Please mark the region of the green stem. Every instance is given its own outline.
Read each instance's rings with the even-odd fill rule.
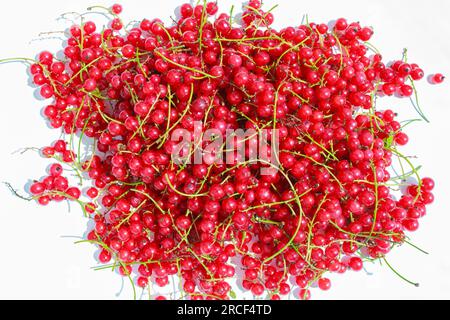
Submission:
[[[416,287],[419,287],[419,283],[415,283],[415,282],[409,280],[403,276],[390,265],[386,259],[386,258],[382,257],[383,260],[392,272],[393,272],[400,278],[406,282]]]
[[[411,97],[410,99],[412,104],[415,109],[422,119],[428,123],[431,123],[425,115],[420,106],[419,101],[418,92],[414,83],[413,79],[410,76],[409,78],[411,82],[411,86],[413,89],[415,101],[415,103]]]
[[[39,62],[35,60],[30,58],[25,58],[19,57],[17,58],[12,58],[2,59],[1,58],[0,63],[17,62],[24,62],[33,63],[37,63]]]

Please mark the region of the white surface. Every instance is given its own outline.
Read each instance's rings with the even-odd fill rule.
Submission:
[[[130,299],[131,293],[127,282],[123,292],[117,297],[122,285],[121,277],[108,271],[95,271],[90,268],[95,265],[94,255],[95,249],[89,245],[73,245],[74,239],[65,236],[81,236],[85,232],[87,222],[75,205],[69,213],[64,203],[43,208],[16,198],[2,185],[0,189],[0,299],[26,298],[96,299]],[[443,86],[431,86],[425,80],[419,84],[422,106],[432,122],[430,126],[422,122],[407,129],[412,142],[404,152],[420,156],[417,162],[423,165],[423,175],[434,177],[437,183],[436,202],[425,219],[421,220],[421,229],[413,235],[414,242],[431,252],[428,257],[408,247],[399,248],[389,256],[390,262],[405,275],[421,284],[419,289],[404,283],[385,267],[368,266],[373,275],[350,273],[333,277],[333,289],[325,293],[313,290],[314,299],[450,299],[450,252],[449,248],[450,204],[448,192],[450,188],[449,161],[450,78]],[[280,7],[275,11],[277,26],[285,24],[299,24],[304,13],[308,13],[311,21],[326,22],[343,16],[376,28],[373,42],[388,59],[400,58],[403,48],[409,48],[409,59],[420,64],[427,73],[442,72],[450,76],[450,21],[448,17],[450,2],[446,0],[420,1],[361,0],[279,1]],[[25,66],[16,63],[0,65],[1,118],[0,133],[0,180],[12,182],[19,190],[32,178],[39,178],[49,163],[32,152],[21,155],[12,153],[22,147],[40,147],[44,143],[58,138],[58,132],[49,130],[40,114],[43,103],[33,99],[34,88],[27,86],[28,78]],[[83,12],[88,6],[98,4],[111,5],[112,1],[99,4],[97,0],[61,1],[17,1],[9,1],[0,13],[0,58],[24,56],[31,57],[44,48],[59,49],[60,40],[31,41],[41,32],[64,30],[67,25],[55,19],[62,13],[72,11]],[[166,22],[181,0],[145,1],[124,0],[124,19],[166,17]],[[408,102],[388,101],[381,100],[386,107],[392,107],[405,119],[410,119],[414,114]],[[220,6],[227,13],[232,2],[239,5],[240,1],[221,1]],[[266,1],[266,8],[270,8],[277,1]]]

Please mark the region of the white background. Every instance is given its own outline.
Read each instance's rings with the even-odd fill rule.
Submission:
[[[82,236],[86,229],[87,222],[78,208],[74,205],[69,213],[65,203],[43,208],[16,198],[1,184],[0,189],[0,298],[7,299],[21,298],[66,299],[129,299],[131,295],[128,284],[119,296],[123,280],[111,271],[93,271],[95,249],[88,245],[74,245],[75,237]],[[398,248],[389,257],[390,262],[406,276],[422,284],[418,289],[401,281],[386,267],[375,265],[367,266],[372,275],[363,272],[333,276],[333,289],[325,293],[313,290],[314,299],[450,299],[450,243],[449,239],[450,213],[449,137],[450,101],[450,78],[444,85],[432,86],[423,80],[419,85],[422,105],[432,124],[419,123],[409,128],[411,144],[404,150],[406,154],[419,156],[416,162],[423,165],[422,175],[434,177],[437,183],[436,200],[425,219],[421,220],[421,229],[413,235],[414,242],[431,253],[427,256],[407,247]],[[285,1],[277,0],[280,6],[275,12],[277,26],[300,24],[303,14],[308,13],[311,21],[326,22],[343,16],[375,28],[375,36],[372,42],[381,50],[387,60],[400,59],[403,48],[409,48],[409,59],[420,64],[428,74],[442,72],[450,76],[450,21],[448,17],[450,2],[446,0],[418,1],[401,0],[365,1],[357,0]],[[58,138],[58,132],[47,129],[40,112],[44,103],[33,98],[34,89],[28,85],[27,70],[23,64],[0,64],[0,180],[10,182],[20,190],[32,178],[40,178],[49,163],[32,152],[21,155],[13,152],[23,147],[39,147]],[[95,0],[61,1],[16,1],[5,3],[0,12],[0,58],[27,56],[32,57],[45,47],[55,51],[62,44],[59,39],[37,40],[39,32],[64,30],[68,24],[55,20],[60,14],[71,11],[83,12],[89,5],[100,4]],[[127,1],[122,2],[125,9],[123,16],[126,20],[158,17],[168,21],[181,0],[150,1]],[[411,119],[414,115],[408,102],[393,100],[381,101],[381,106],[393,108],[404,119]],[[239,5],[240,1],[221,1],[221,8],[227,13],[232,3]],[[266,1],[266,8],[270,8],[277,1]],[[105,1],[104,6],[110,6],[112,2]]]

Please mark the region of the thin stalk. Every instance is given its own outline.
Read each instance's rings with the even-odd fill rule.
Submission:
[[[382,259],[386,264],[389,268],[395,274],[400,278],[406,282],[416,287],[418,287],[420,286],[419,283],[415,283],[415,282],[409,280],[402,275],[389,264],[385,257],[382,258]]]

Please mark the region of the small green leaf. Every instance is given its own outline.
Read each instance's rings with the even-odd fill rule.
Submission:
[[[232,290],[230,292],[230,296],[232,299],[236,299],[236,297],[237,297],[235,292]]]
[[[386,140],[385,138],[385,147],[390,148],[391,148],[394,142],[394,135],[390,135]]]

